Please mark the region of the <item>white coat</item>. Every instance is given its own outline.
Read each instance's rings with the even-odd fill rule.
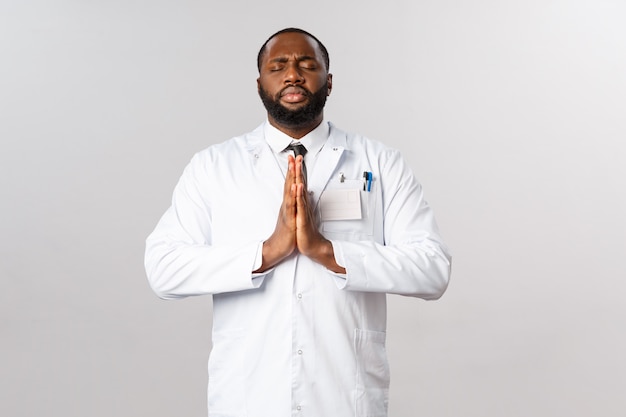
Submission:
[[[213,346],[209,361],[209,417],[285,417],[293,415],[311,417],[385,417],[387,413],[389,370],[385,348],[386,324],[386,292],[435,300],[446,290],[450,272],[450,258],[440,238],[431,209],[423,198],[421,187],[398,152],[358,135],[344,133],[331,125],[329,139],[320,152],[313,172],[309,171],[308,188],[315,204],[325,190],[346,187],[362,187],[363,171],[373,172],[371,192],[361,191],[363,219],[319,222],[322,234],[332,241],[338,263],[346,268],[345,276],[335,274],[301,255],[294,254],[268,273],[257,276],[252,274],[262,243],[274,230],[283,192],[284,176],[271,149],[265,140],[262,126],[250,133],[210,147],[196,154],[185,170],[174,192],[172,204],[147,240],[146,271],[153,290],[162,298],[169,299],[206,294],[213,295]]]

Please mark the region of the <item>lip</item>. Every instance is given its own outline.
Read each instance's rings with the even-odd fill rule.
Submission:
[[[291,103],[298,103],[304,101],[308,96],[308,92],[304,88],[295,86],[289,86],[281,91],[281,99],[286,102]]]

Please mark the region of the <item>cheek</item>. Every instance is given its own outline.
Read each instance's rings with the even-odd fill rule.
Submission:
[[[280,90],[280,85],[276,85],[277,83],[270,80],[266,78],[260,80],[258,84],[258,88],[263,90],[266,94],[272,97],[274,97]]]

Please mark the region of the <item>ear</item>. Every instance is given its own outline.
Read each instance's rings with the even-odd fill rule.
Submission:
[[[328,94],[326,95],[330,95],[331,94],[332,86],[332,74],[329,73],[327,76],[327,77]]]
[[[260,77],[256,79],[257,83],[257,91],[261,90],[260,89]]]

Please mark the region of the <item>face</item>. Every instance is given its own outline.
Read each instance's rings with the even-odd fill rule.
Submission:
[[[303,34],[297,33],[283,33],[273,38],[267,45],[261,62],[260,75],[257,81],[259,94],[267,110],[270,121],[286,127],[295,127],[319,124],[323,117],[323,109],[328,95],[332,86],[332,75],[328,73],[323,57],[315,40]]]

